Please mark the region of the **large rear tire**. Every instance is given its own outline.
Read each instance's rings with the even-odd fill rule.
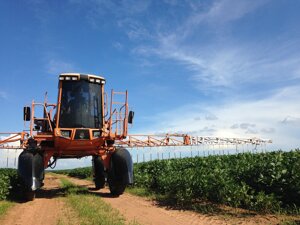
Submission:
[[[128,185],[121,182],[117,182],[116,180],[110,180],[109,178],[108,183],[110,191],[110,193],[114,196],[119,196],[123,194],[127,186]]]
[[[119,148],[111,155],[110,167],[108,171],[108,183],[111,194],[115,196],[119,196],[119,195],[123,194],[128,184],[131,184],[133,181],[133,167],[132,160],[130,154],[127,149],[123,148]]]
[[[104,188],[105,184],[105,177],[104,166],[102,161],[100,157],[98,156],[93,156],[93,172],[95,187],[96,190],[98,190],[102,188]]]
[[[43,186],[44,173],[43,154],[39,153],[39,152],[32,148],[33,149],[27,149],[22,152],[19,156],[18,165],[18,172],[20,183],[21,193],[23,196],[24,200],[29,201],[30,201],[34,200],[35,196],[35,191],[39,189]]]
[[[105,178],[95,178],[94,182],[95,184],[95,190],[99,190],[105,187]]]
[[[27,201],[33,201],[35,198],[36,192],[31,190],[27,190],[29,191],[25,191],[24,194],[24,199]]]

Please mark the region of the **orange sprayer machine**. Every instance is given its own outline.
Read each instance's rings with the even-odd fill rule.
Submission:
[[[44,172],[46,168],[55,164],[57,159],[62,158],[78,158],[86,156],[93,156],[94,179],[96,188],[99,189],[104,186],[106,177],[112,194],[119,195],[123,193],[127,185],[133,183],[133,166],[131,157],[129,153],[124,147],[114,147],[115,141],[126,138],[128,130],[128,123],[132,123],[134,113],[128,110],[128,96],[127,92],[111,92],[111,100],[109,106],[107,100],[107,96],[104,91],[105,79],[102,77],[88,74],[68,73],[59,75],[59,81],[58,98],[56,104],[40,103],[32,102],[31,107],[28,106],[24,107],[24,121],[30,122],[30,128],[29,133],[24,132],[18,133],[11,133],[10,137],[4,140],[0,140],[0,146],[3,148],[10,148],[7,143],[20,140],[21,146],[23,150],[19,157],[18,172],[22,181],[23,188],[29,196],[34,196],[34,191],[43,186]],[[41,117],[36,117],[38,109],[43,112]],[[114,101],[115,97],[120,101]]]
[[[119,195],[123,193],[127,185],[133,183],[133,163],[129,152],[126,147],[188,146],[207,144],[251,144],[256,146],[270,141],[256,138],[246,139],[210,137],[195,137],[183,134],[139,135],[128,135],[128,124],[133,123],[134,112],[128,110],[128,92],[111,92],[109,104],[104,89],[105,81],[103,77],[88,74],[66,73],[59,76],[58,100],[56,104],[42,103],[32,102],[31,106],[24,107],[24,121],[29,122],[30,130],[17,133],[0,133],[1,134],[10,134],[10,136],[0,141],[0,148],[4,149],[15,148],[24,150],[19,156],[18,165],[18,171],[26,197],[30,200],[34,198],[35,191],[43,186],[45,169],[56,164],[56,159],[67,158],[80,158],[86,156],[92,156],[92,160],[94,179],[96,189],[103,188],[107,181],[110,190],[113,195]],[[13,146],[8,144],[20,141],[20,146]]]

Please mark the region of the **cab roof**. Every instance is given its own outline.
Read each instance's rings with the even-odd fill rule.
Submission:
[[[74,76],[78,78],[79,79],[86,79],[90,80],[88,79],[93,78],[104,80],[105,80],[105,78],[101,76],[90,74],[74,73],[62,73],[58,76],[60,77],[73,76]]]

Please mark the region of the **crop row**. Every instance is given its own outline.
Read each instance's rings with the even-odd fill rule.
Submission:
[[[61,170],[56,170],[52,171],[52,172],[60,174],[68,175],[69,176],[78,178],[82,179],[91,178],[92,176],[92,167],[84,167],[80,168],[71,169]]]
[[[199,201],[207,201],[224,204],[232,206],[268,212],[279,211],[284,208],[288,209],[293,208],[299,209],[300,205],[300,151],[297,150],[289,152],[277,152],[254,154],[248,153],[235,155],[215,156],[175,159],[147,162],[134,165],[134,186],[144,188],[148,191],[153,193],[160,194],[179,205],[189,205]],[[86,167],[69,170],[56,171],[71,176],[81,178],[86,178],[91,177],[91,167]]]
[[[6,199],[12,189],[18,185],[18,179],[17,170],[15,169],[8,169],[0,168],[0,200],[2,200]]]
[[[300,208],[300,151],[296,150],[289,152],[276,152],[256,154],[247,153],[235,155],[215,156],[165,160],[148,162],[136,164],[134,168],[135,186],[145,188],[149,191],[154,193],[161,194],[181,205],[188,205],[198,201],[208,201],[239,207],[267,212],[277,211],[283,209]]]

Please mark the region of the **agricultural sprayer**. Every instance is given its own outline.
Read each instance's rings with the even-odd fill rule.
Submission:
[[[31,106],[25,106],[23,116],[25,122],[29,123],[29,130],[15,133],[0,133],[10,135],[0,141],[0,148],[4,149],[17,148],[23,150],[19,156],[18,165],[18,171],[25,197],[29,200],[33,199],[36,191],[42,187],[46,168],[51,167],[56,164],[57,159],[72,158],[79,158],[92,155],[92,162],[95,186],[97,190],[103,187],[107,181],[111,194],[118,195],[123,193],[127,185],[133,183],[133,165],[131,156],[126,147],[180,146],[191,145],[199,145],[205,143],[230,143],[236,144],[249,143],[258,145],[269,141],[255,138],[251,139],[219,138],[213,137],[195,137],[184,134],[140,135],[128,135],[128,124],[133,123],[134,111],[129,111],[128,100],[128,93],[111,91],[109,100],[104,88],[106,81],[103,77],[88,74],[70,73],[59,74],[58,96],[56,104],[49,104],[46,97],[43,103],[32,101]],[[20,146],[14,146],[9,143],[19,142]]]

